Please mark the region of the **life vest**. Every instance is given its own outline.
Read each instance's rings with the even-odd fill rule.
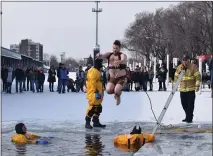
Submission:
[[[153,142],[155,139],[155,135],[151,134],[123,134],[121,135],[120,135],[114,138],[114,145],[115,147],[120,149],[122,151],[130,151],[134,152],[136,151],[142,146],[146,143],[151,142]]]
[[[33,139],[39,138],[41,137],[31,133],[26,133],[25,135],[23,134],[17,134],[13,136],[12,136],[11,140],[13,143],[22,144],[32,144],[36,142],[32,140],[35,140]]]

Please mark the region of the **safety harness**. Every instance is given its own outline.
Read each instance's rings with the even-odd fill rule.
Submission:
[[[126,69],[126,65],[124,64],[120,64],[119,67],[111,66],[109,66],[109,62],[111,55],[115,54],[114,53],[110,53],[108,57],[107,56],[108,64],[108,68],[107,66],[108,71],[110,69],[121,69],[119,70],[124,69]],[[114,56],[118,56],[119,60],[121,60],[121,56],[122,52],[118,52],[118,54]]]

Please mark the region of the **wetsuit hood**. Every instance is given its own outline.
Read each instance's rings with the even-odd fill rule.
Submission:
[[[27,133],[23,131],[23,127],[26,126],[22,123],[20,123],[15,126],[15,130],[17,134],[25,134]]]
[[[94,68],[98,69],[99,70],[103,67],[102,62],[104,61],[101,59],[95,59]]]
[[[137,126],[135,126],[130,134],[141,134],[141,129],[140,126],[138,130],[136,127]]]

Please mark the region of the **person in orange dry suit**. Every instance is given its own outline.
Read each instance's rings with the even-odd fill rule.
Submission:
[[[86,87],[87,89],[86,95],[88,102],[89,106],[86,113],[86,118],[85,116],[86,123],[85,128],[92,129],[94,127],[99,127],[103,128],[107,126],[106,125],[102,125],[99,121],[99,117],[101,112],[102,112],[102,106],[101,104],[103,100],[104,93],[103,86],[101,80],[101,73],[100,71],[102,67],[102,59],[97,59],[96,58],[94,67],[90,68],[87,73]],[[91,119],[92,118],[93,123],[93,127],[90,125]]]
[[[47,144],[48,142],[47,140],[43,140],[43,137],[30,133],[27,132],[27,130],[26,126],[22,123],[18,123],[15,127],[16,134],[13,136],[12,136],[11,140],[13,143],[20,144]],[[42,139],[40,140],[35,140],[37,139]],[[52,138],[51,136],[50,138]]]
[[[135,126],[130,134],[123,134],[118,136],[114,138],[114,146],[122,151],[129,152],[135,152],[140,149],[140,147],[144,145],[145,143],[152,142],[155,140],[155,135],[151,134],[145,134],[141,133],[141,129],[139,126],[139,129],[136,129],[136,126]]]

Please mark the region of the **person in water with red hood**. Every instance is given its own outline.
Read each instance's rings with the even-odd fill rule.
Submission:
[[[18,123],[15,127],[16,134],[13,136],[12,136],[11,140],[13,143],[20,144],[47,144],[48,142],[49,141],[45,140],[42,139],[46,137],[43,137],[30,133],[27,132],[27,130],[26,126],[22,123]],[[41,140],[36,140],[36,139],[40,139]]]

